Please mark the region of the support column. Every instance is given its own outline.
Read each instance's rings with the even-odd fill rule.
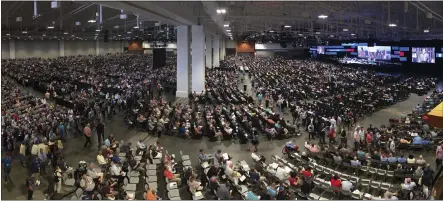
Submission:
[[[212,56],[212,35],[208,33],[206,35],[206,53],[205,51],[206,59],[206,67],[211,69],[213,67]]]
[[[15,48],[15,40],[9,40],[9,52],[10,56],[9,54],[9,59],[15,59],[15,51],[16,53]]]
[[[192,26],[192,41],[191,45],[192,53],[192,78],[191,80],[192,92],[200,93],[205,90],[205,35],[204,31],[203,26],[199,25],[201,26]]]
[[[221,35],[219,38],[219,59],[220,61],[223,60],[222,47],[222,43],[223,45],[222,40],[223,42],[223,38]]]
[[[216,35],[213,38],[213,67],[215,68],[219,67],[220,63],[220,36]]]
[[[189,78],[190,54],[190,43],[189,26],[185,25],[181,26],[177,26],[177,86],[176,97],[188,97],[189,91],[188,86],[189,88],[189,84],[188,82]]]
[[[100,55],[100,45],[98,44],[100,44],[99,41],[100,40],[95,40],[95,49],[96,55]]]
[[[226,40],[223,36],[222,41],[222,60],[225,60],[226,56],[226,51],[225,53],[226,45],[225,47]]]
[[[64,40],[60,40],[59,43],[59,56],[64,57],[65,56],[64,51]]]

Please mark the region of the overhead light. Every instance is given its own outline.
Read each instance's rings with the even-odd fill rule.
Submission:
[[[136,26],[132,28],[136,29],[139,29],[141,27],[138,26]]]
[[[23,34],[27,34],[27,31],[22,31]]]
[[[329,17],[326,15],[319,15],[318,18],[323,19],[325,19]]]
[[[268,32],[272,33],[275,31],[271,30]]]
[[[21,22],[22,21],[22,17],[16,17],[16,22]]]
[[[355,34],[353,33],[349,34],[352,36],[355,36]]]
[[[42,34],[43,37],[47,36],[45,35],[47,34]]]
[[[393,23],[391,23],[390,22],[389,27],[396,27],[397,25]]]
[[[71,37],[75,37],[75,35],[71,35]]]
[[[425,28],[424,33],[429,33],[429,31],[430,30],[426,29]]]
[[[299,36],[303,36],[303,34],[298,34]]]
[[[87,21],[89,22],[87,23],[95,23],[97,21],[92,19]]]
[[[10,34],[8,33],[5,35],[10,36]]]
[[[218,9],[215,11],[219,14],[225,14],[226,13],[226,9]]]
[[[127,19],[127,15],[125,14],[120,14],[120,19]]]
[[[232,31],[229,29],[225,31],[230,32]]]
[[[315,34],[320,34],[320,32],[316,32]]]
[[[96,33],[95,32],[95,36],[98,36],[100,34]]]
[[[118,37],[121,37],[121,35],[118,35]]]
[[[224,24],[224,27],[229,27],[229,24]]]
[[[96,32],[100,32],[101,30],[100,29],[96,29]]]
[[[64,35],[67,35],[68,33],[69,32],[64,32]]]
[[[284,28],[291,28],[291,26],[289,25],[285,25]]]
[[[114,26],[115,29],[118,29],[119,27],[119,25]]]
[[[78,21],[74,24],[77,26],[81,25],[81,22]]]
[[[130,34],[133,32],[129,31],[126,33]]]
[[[46,28],[50,29],[54,29],[54,26],[49,26]]]
[[[343,29],[344,32],[347,32],[349,30],[347,29]]]

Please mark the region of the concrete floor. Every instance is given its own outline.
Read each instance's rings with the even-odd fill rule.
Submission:
[[[105,135],[113,134],[119,140],[130,141],[134,143],[143,138],[147,144],[151,144],[158,140],[160,141],[162,146],[171,153],[178,155],[182,150],[184,154],[189,154],[191,157],[192,164],[197,165],[198,152],[201,148],[207,153],[215,153],[218,149],[228,153],[233,157],[233,161],[241,160],[245,160],[250,164],[252,164],[251,154],[248,150],[248,144],[241,145],[237,142],[230,141],[216,142],[210,142],[205,138],[202,140],[182,140],[175,137],[167,136],[162,136],[160,140],[153,136],[149,136],[148,133],[144,133],[126,129],[122,117],[116,116],[115,118],[105,123]],[[391,107],[375,113],[370,117],[365,118],[358,123],[366,127],[370,124],[377,126],[384,124],[388,124],[388,119],[394,117],[399,117],[402,113],[411,111],[414,106],[422,102],[424,97],[413,94],[408,100],[397,104]],[[7,184],[2,183],[2,194],[1,199],[17,200],[18,199],[26,200],[26,193],[25,180],[28,173],[27,169],[21,166],[17,157],[14,161],[12,171],[10,174],[12,181]],[[75,137],[71,135],[68,137],[64,152],[65,158],[70,166],[77,166],[79,160],[83,160],[89,162],[95,162],[98,149],[95,145],[88,149],[83,149],[84,137]],[[262,155],[269,159],[274,155],[280,155],[284,144],[290,140],[281,141],[279,140],[269,141],[263,138],[260,142],[258,154]],[[47,182],[43,180],[42,184],[34,194],[35,198],[40,200],[44,199],[42,191],[47,188]],[[300,147],[309,139],[306,133],[292,140],[295,143]],[[245,83],[251,89],[250,79],[246,76],[243,83],[239,86],[242,90]],[[424,158],[433,164],[434,157],[431,153]],[[93,143],[97,146],[97,136],[93,134]],[[52,168],[48,168],[48,175],[53,172]],[[172,95],[165,95],[167,99],[171,100]],[[287,113],[285,119],[293,119]],[[135,199],[142,199],[139,196]],[[248,93],[254,93],[249,90]],[[413,153],[417,155],[422,153]]]

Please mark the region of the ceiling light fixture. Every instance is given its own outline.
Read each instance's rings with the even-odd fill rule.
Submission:
[[[133,32],[129,31],[126,33],[130,34]]]
[[[225,31],[230,32],[232,31],[229,29]]]
[[[426,30],[425,28],[424,33],[429,33],[430,32],[427,28]]]
[[[77,26],[81,25],[81,23],[82,22],[78,21],[74,24]]]
[[[229,24],[224,24],[224,27],[229,27]]]
[[[121,35],[118,35],[118,37],[121,37]]]
[[[326,15],[319,15],[318,18],[323,19],[325,19],[329,17]]]
[[[141,27],[138,26],[136,26],[132,28],[136,29],[139,29]]]
[[[217,14],[225,14],[226,13],[226,9],[218,9],[216,10]]]
[[[291,26],[289,25],[285,25],[284,28],[291,28]]]
[[[69,32],[64,32],[64,35],[67,35],[68,33]]]
[[[272,33],[275,31],[271,30],[268,32]]]
[[[87,21],[89,22],[87,23],[95,23],[97,21],[92,19]]]
[[[22,31],[23,34],[27,34],[27,31]]]
[[[46,28],[50,29],[54,29],[54,26],[49,26]]]
[[[101,30],[100,29],[96,29],[96,32],[100,32]]]
[[[343,29],[344,32],[347,32],[349,30],[347,29]]]
[[[352,36],[355,36],[355,34],[353,33],[349,34]]]
[[[397,25],[393,23],[391,23],[390,22],[389,27],[396,27]]]
[[[8,33],[5,35],[10,36],[10,34]]]

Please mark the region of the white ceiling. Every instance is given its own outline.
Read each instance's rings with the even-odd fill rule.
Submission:
[[[228,12],[225,16],[225,20],[229,22],[235,37],[250,32],[275,31],[290,30],[294,32],[315,35],[349,35],[352,33],[359,37],[366,37],[370,35],[377,38],[382,39],[411,37],[416,36],[416,37],[434,35],[441,37],[443,32],[443,2],[406,2],[395,1],[391,2],[349,1],[342,2],[338,1],[324,2],[315,1],[311,2],[287,1],[274,2],[256,1],[234,1],[230,2],[218,2],[220,7],[226,8]],[[319,19],[318,15],[327,15],[328,19]],[[389,23],[395,23],[397,27],[388,27]],[[291,28],[282,29],[283,25],[290,25]],[[425,34],[423,29],[430,29],[430,32]],[[348,29],[348,32],[343,32],[343,29]]]

